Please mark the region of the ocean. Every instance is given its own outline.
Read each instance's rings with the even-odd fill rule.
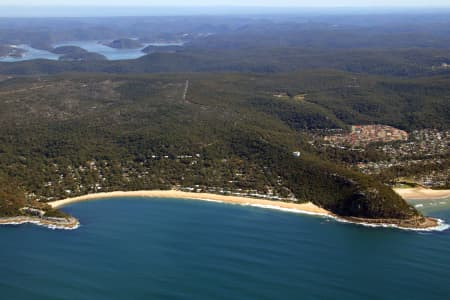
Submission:
[[[450,231],[432,232],[417,232],[388,228],[374,228],[342,223],[329,219],[259,208],[191,200],[126,198],[77,203],[63,209],[81,220],[81,227],[72,231],[48,229],[32,225],[20,225],[0,226],[0,297],[5,300],[38,299],[109,299],[318,299],[448,299],[450,292]],[[415,205],[429,214],[450,222],[450,199],[430,201],[414,201]]]

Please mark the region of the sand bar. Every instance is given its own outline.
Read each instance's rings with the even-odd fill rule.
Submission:
[[[415,200],[417,199],[430,200],[450,197],[450,190],[438,190],[428,189],[420,187],[416,187],[418,188],[395,188],[394,191],[406,200]]]
[[[126,197],[168,198],[185,199],[209,201],[213,201],[232,204],[245,205],[267,208],[296,211],[300,213],[331,216],[332,213],[310,202],[304,203],[296,203],[244,197],[220,195],[208,193],[197,193],[172,190],[154,190],[150,191],[121,191],[102,193],[97,193],[50,202],[47,203],[56,209],[72,203],[109,198]]]

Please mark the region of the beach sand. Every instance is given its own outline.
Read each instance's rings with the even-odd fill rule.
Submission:
[[[450,197],[450,190],[435,190],[418,187],[416,188],[395,188],[394,191],[406,200],[415,200],[417,199],[430,200]]]
[[[208,201],[212,201],[231,204],[244,205],[273,209],[286,210],[301,213],[328,216],[332,216],[333,214],[327,210],[321,208],[310,202],[304,203],[294,203],[262,199],[212,194],[208,193],[197,193],[172,190],[153,190],[151,191],[131,191],[127,192],[121,191],[101,193],[97,193],[50,202],[48,204],[55,208],[59,208],[72,203],[109,198],[126,197],[138,197],[161,198],[167,198],[186,199]]]

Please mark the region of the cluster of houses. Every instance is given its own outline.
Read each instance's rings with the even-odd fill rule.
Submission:
[[[209,187],[196,185],[193,187],[187,187],[177,186],[176,189],[181,191],[190,192],[196,192],[198,193],[203,192],[217,194],[244,197],[272,200],[278,201],[283,200],[293,201],[294,202],[298,201],[294,194],[290,192],[290,193],[286,198],[278,194],[272,189],[265,193],[261,193],[261,192],[254,189],[241,189],[239,188],[235,189],[215,187]]]
[[[427,129],[415,130],[409,133],[393,127],[385,125],[353,125],[350,133],[346,133],[341,129],[325,129],[313,134],[313,139],[309,142],[313,147],[325,149],[329,147],[341,149],[346,151],[361,152],[363,153],[369,150],[384,154],[380,160],[369,161],[367,160],[357,162],[351,165],[363,173],[368,174],[382,174],[384,170],[392,168],[399,168],[405,171],[412,169],[410,177],[413,181],[424,186],[437,187],[448,186],[450,179],[450,170],[447,166],[450,155],[450,130]],[[376,142],[380,144],[371,144]]]
[[[121,180],[131,182],[134,180],[144,180],[155,177],[151,170],[146,167],[147,164],[153,164],[152,160],[174,160],[193,165],[202,159],[202,154],[194,153],[185,153],[177,155],[161,154],[155,154],[151,155],[146,159],[140,162],[128,164],[118,164],[101,160],[91,159],[78,166],[61,166],[57,164],[52,164],[52,170],[54,174],[54,179],[43,183],[43,190],[35,193],[28,193],[27,198],[43,201],[50,201],[64,197],[71,197],[83,194],[97,192],[110,191],[111,176],[116,176],[113,180]],[[276,188],[272,187],[265,187],[260,190],[240,189],[240,182],[245,182],[247,179],[243,170],[237,168],[227,182],[221,188],[203,186],[181,187],[184,177],[181,177],[178,188],[181,190],[193,192],[203,192],[270,199],[274,200],[287,199],[295,201],[293,194],[284,187],[281,178],[277,178]],[[292,151],[292,155],[298,159],[301,155],[301,151]],[[227,159],[223,159],[222,162],[227,164]],[[89,181],[82,180],[89,177]]]
[[[353,125],[351,128],[351,132],[347,134],[338,133],[333,135],[325,136],[324,141],[332,143],[332,144],[341,145],[345,144],[358,146],[359,145],[365,145],[370,143],[379,142],[385,143],[395,141],[407,141],[409,136],[407,132],[388,125]]]
[[[28,207],[24,207],[19,209],[20,212],[25,214],[30,215],[41,218],[44,217],[45,213],[45,211],[39,209]]]
[[[444,131],[440,131],[436,129],[425,129],[421,130],[414,130],[410,135],[408,142],[402,143],[396,145],[388,144],[377,147],[377,149],[382,151],[390,157],[395,158],[403,158],[413,156],[418,156],[431,157],[439,155],[440,156],[445,155],[450,153],[450,130]]]
[[[69,222],[68,219],[61,217],[53,217],[45,216],[46,212],[43,210],[30,207],[22,207],[24,208],[20,208],[19,211],[24,214],[42,219],[49,221],[58,223],[65,224]]]
[[[381,173],[385,170],[394,167],[400,167],[404,169],[413,168],[417,171],[419,166],[421,171],[411,175],[411,179],[415,182],[424,186],[435,187],[439,187],[448,185],[450,180],[450,168],[445,166],[450,156],[450,130],[442,131],[435,129],[424,129],[422,130],[416,130],[411,133],[407,142],[399,143],[391,143],[377,146],[376,149],[385,154],[386,159],[379,161],[360,162],[356,166],[360,171],[366,174],[377,174]],[[437,172],[436,166],[441,166]]]

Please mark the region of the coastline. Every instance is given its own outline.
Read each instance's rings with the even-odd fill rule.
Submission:
[[[430,200],[450,197],[450,190],[438,190],[428,189],[420,187],[415,187],[417,188],[394,188],[393,190],[398,194],[404,199],[407,200]]]
[[[283,210],[313,215],[330,216],[334,215],[329,211],[319,207],[311,202],[303,203],[298,203],[278,201],[256,198],[222,195],[207,193],[202,193],[186,192],[174,190],[152,190],[148,191],[124,191],[106,192],[91,194],[49,202],[47,203],[54,208],[59,208],[73,203],[94,200],[109,198],[130,197],[161,198],[169,198],[215,202],[250,206]]]
[[[105,199],[124,198],[167,198],[190,200],[196,200],[229,204],[263,208],[294,213],[319,216],[329,218],[342,223],[350,223],[370,227],[385,227],[416,231],[442,231],[448,229],[449,225],[445,224],[442,220],[427,217],[408,220],[386,219],[372,219],[352,217],[339,216],[310,202],[302,203],[287,202],[239,196],[231,196],[207,193],[186,192],[175,190],[150,190],[146,191],[121,191],[97,193],[48,202],[49,205],[56,209],[75,203],[80,202]],[[76,218],[72,217],[61,220],[55,220],[30,216],[19,216],[13,217],[0,218],[0,225],[15,225],[29,223],[53,229],[76,229],[80,226],[80,222]],[[447,197],[450,191],[437,191],[413,188],[415,189],[401,189],[402,195],[396,190],[406,200],[419,199],[423,199],[424,195],[428,196],[428,199],[436,199],[440,196]]]
[[[413,231],[443,231],[450,227],[441,220],[427,217],[419,219],[404,220],[388,219],[370,219],[350,217],[342,217],[337,215],[310,202],[304,203],[297,203],[236,196],[230,196],[207,193],[202,193],[186,192],[174,190],[151,190],[149,191],[124,191],[106,192],[91,194],[49,202],[47,203],[54,208],[60,208],[73,203],[95,200],[123,197],[166,198],[206,201],[264,208],[295,213],[320,216],[330,218],[342,223],[350,223],[370,227],[375,227],[394,228]]]
[[[51,220],[43,218],[28,216],[18,216],[14,217],[6,217],[0,218],[0,225],[15,225],[28,224],[32,224],[45,227],[51,229],[56,229],[73,230],[79,228],[80,224],[76,218],[71,217],[63,221],[59,221]]]

